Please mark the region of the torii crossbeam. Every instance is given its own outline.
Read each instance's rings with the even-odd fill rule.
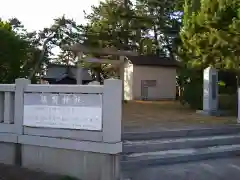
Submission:
[[[127,56],[138,56],[138,54],[136,52],[130,51],[116,50],[111,48],[95,48],[87,47],[81,44],[76,44],[72,46],[70,46],[66,45],[61,47],[63,50],[67,51],[71,51],[78,55],[78,61],[84,60],[86,62],[96,63],[105,64],[111,64],[118,65],[120,69],[120,78],[122,81],[123,93],[124,95],[124,57]],[[92,58],[88,58],[82,59],[82,57],[84,53],[89,54],[87,53],[92,53],[100,55],[111,55],[120,56],[120,59],[118,60],[104,59]],[[77,84],[82,84],[82,78],[81,76],[82,68],[83,67],[79,66],[77,72]]]
[[[63,50],[70,51],[74,52],[78,54],[79,53],[93,53],[101,55],[109,55],[126,56],[138,56],[138,54],[136,52],[130,51],[115,50],[111,48],[93,48],[87,47],[81,44],[76,44],[72,46],[66,46],[68,45],[62,46],[62,48]]]

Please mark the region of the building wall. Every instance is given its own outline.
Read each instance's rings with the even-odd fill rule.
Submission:
[[[124,69],[124,100],[132,100],[133,98],[132,94],[133,80],[133,64],[132,64],[128,62],[126,64],[125,62]]]
[[[156,86],[154,87],[148,87],[148,100],[162,100],[175,99],[176,95],[176,68],[161,67],[141,66],[134,65],[133,68],[133,87],[132,91],[133,95],[133,99],[142,99],[141,92],[142,90],[141,85],[141,81],[144,80],[156,80]]]

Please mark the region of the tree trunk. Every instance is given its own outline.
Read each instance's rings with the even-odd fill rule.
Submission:
[[[238,72],[237,71],[236,80],[237,87],[236,94],[236,102],[235,100],[236,105],[235,103],[237,117],[239,117],[238,111],[239,103],[239,99],[238,95],[239,97],[238,90],[240,87],[240,73]],[[238,120],[239,122],[239,119]]]
[[[238,94],[238,90],[240,87],[240,73],[238,71],[236,77],[237,90],[237,94]]]
[[[125,30],[124,37],[125,35],[124,40],[124,49],[127,50],[128,50],[128,45],[129,41],[128,36],[128,31],[129,27],[128,22],[129,24],[128,19],[128,11],[129,9],[128,4],[128,0],[124,0],[124,5],[126,13],[126,15],[124,23],[124,32]]]
[[[160,53],[160,49],[159,45],[158,36],[157,30],[155,25],[153,26],[154,30],[154,42],[156,46],[156,55],[158,55],[159,57]]]
[[[99,71],[96,71],[95,73],[96,77],[96,81],[101,82],[101,76]]]

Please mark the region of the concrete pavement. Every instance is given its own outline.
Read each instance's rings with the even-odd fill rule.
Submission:
[[[240,157],[233,157],[231,158],[202,161],[186,163],[170,165],[166,166],[158,166],[150,167],[142,169],[137,169],[129,171],[124,171],[122,179],[125,180],[240,180]]]

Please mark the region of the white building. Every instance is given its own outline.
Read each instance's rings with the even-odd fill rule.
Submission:
[[[125,62],[124,71],[124,99],[127,100],[174,100],[176,97],[176,74],[177,62],[168,58],[164,57],[152,56],[136,56],[132,57],[129,57],[129,61]]]
[[[176,97],[176,70],[178,65],[177,62],[166,57],[150,56],[143,55],[141,56],[134,56],[128,57],[128,61],[122,61],[124,64],[124,71],[121,71],[120,76],[124,81],[124,86],[123,91],[125,100],[174,100]],[[69,66],[53,64],[48,65],[46,74],[43,79],[48,81],[51,84],[76,84],[76,72],[77,66]],[[89,70],[84,68],[82,71],[82,83],[87,84],[92,81],[92,77],[89,73]],[[117,65],[117,68],[123,68],[123,65]]]

